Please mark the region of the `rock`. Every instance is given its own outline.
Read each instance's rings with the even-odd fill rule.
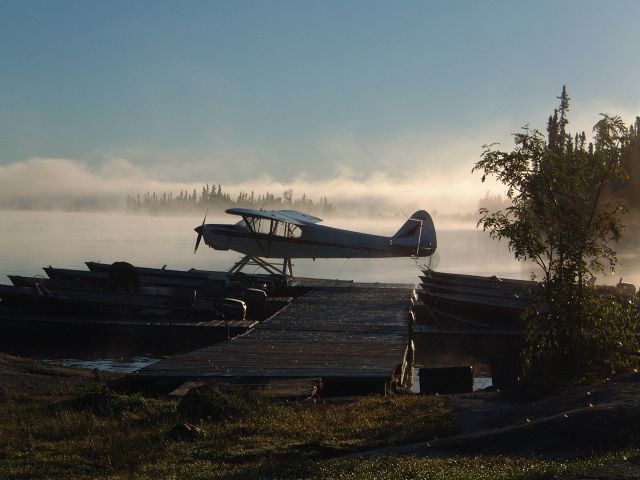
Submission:
[[[116,418],[124,418],[125,411],[140,412],[146,411],[147,406],[145,400],[139,396],[135,396],[121,395],[111,391],[103,391],[89,393],[67,400],[60,402],[56,408],[69,408],[82,411],[89,411],[98,416],[112,416]]]
[[[192,389],[184,396],[178,405],[177,410],[179,415],[192,421],[197,421],[203,419],[222,420],[231,417],[239,412],[238,406],[233,403],[231,398],[216,385],[208,384]]]
[[[169,434],[170,438],[177,441],[192,441],[205,436],[205,433],[203,429],[195,425],[188,423],[182,423],[174,426],[171,430]]]
[[[76,410],[91,410],[94,414],[104,416],[112,413],[116,410],[115,405],[116,395],[109,393],[99,393],[88,393],[67,402],[67,405]]]

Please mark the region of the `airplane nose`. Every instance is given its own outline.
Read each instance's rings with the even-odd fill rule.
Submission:
[[[202,232],[204,228],[204,224],[199,226],[194,229],[197,233],[197,238],[194,249],[194,254],[195,254],[198,248],[202,238]]]
[[[206,217],[208,212],[208,208],[204,216],[202,224],[194,229],[198,234],[194,250],[194,254],[195,254],[202,238],[202,232],[203,232],[206,221]]]

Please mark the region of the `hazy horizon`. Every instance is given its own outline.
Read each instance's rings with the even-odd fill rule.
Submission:
[[[11,0],[5,2],[0,24],[2,108],[0,118],[0,208],[110,208],[124,202],[126,195],[198,189],[206,183],[221,184],[233,197],[241,191],[280,194],[288,188],[317,200],[323,195],[342,210],[380,211],[391,214],[425,209],[446,214],[471,214],[487,191],[501,194],[502,188],[470,173],[485,144],[497,142],[510,149],[511,134],[528,124],[543,131],[564,84],[572,97],[569,130],[589,133],[601,112],[619,115],[629,124],[640,111],[640,71],[635,33],[640,3],[626,0],[604,4],[594,0],[542,1],[526,4],[500,0],[488,3],[466,0],[387,3],[383,1],[246,3],[226,2],[114,1],[106,2]]]
[[[316,202],[325,197],[343,214],[354,211],[378,212],[382,214],[410,213],[418,209],[425,209],[448,215],[471,215],[477,212],[478,201],[488,192],[499,193],[504,189],[494,182],[480,182],[479,176],[470,174],[471,166],[462,172],[428,173],[421,178],[398,180],[383,173],[375,173],[363,181],[349,175],[323,180],[316,180],[302,177],[290,182],[282,182],[266,176],[257,179],[227,184],[219,182],[175,182],[154,179],[148,170],[121,159],[110,161],[93,168],[75,161],[56,159],[34,159],[0,167],[0,209],[56,210],[117,210],[124,207],[127,195],[156,194],[200,191],[206,183],[220,186],[234,199],[242,192],[259,194],[271,193],[280,197],[285,190],[292,190],[294,198],[304,195]]]
[[[37,211],[123,212],[128,194],[199,192],[205,184],[219,185],[235,199],[240,192],[281,196],[287,189],[318,202],[322,196],[338,208],[330,223],[367,231],[425,208],[434,216],[437,229],[474,229],[479,201],[488,193],[504,195],[504,186],[470,172],[487,144],[499,142],[504,150],[513,149],[512,135],[526,125],[543,132],[565,84],[571,98],[568,130],[589,135],[601,112],[620,116],[630,125],[640,111],[640,65],[635,32],[640,3],[626,0],[603,4],[596,0],[541,1],[527,4],[499,0],[487,3],[468,0],[411,2],[365,1],[306,3],[285,0],[280,3],[171,1],[105,2],[8,0],[0,18],[0,82],[4,102],[0,112],[0,219],[40,218],[51,229],[63,229],[49,220],[85,222],[91,226],[101,215],[39,215]],[[170,225],[169,219],[152,221],[143,216],[130,218],[123,224]],[[190,223],[203,215],[205,208],[184,215],[185,235],[192,235]],[[109,235],[126,243],[130,231],[113,227]],[[0,233],[0,240],[17,248],[11,228]],[[12,214],[15,209],[35,211],[33,215]],[[635,256],[634,232],[627,233]]]

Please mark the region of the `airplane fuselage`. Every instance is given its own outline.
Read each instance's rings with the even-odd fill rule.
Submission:
[[[202,235],[206,244],[217,250],[232,250],[255,257],[274,258],[365,258],[388,257],[428,256],[435,251],[434,243],[429,237],[421,241],[419,251],[417,241],[407,245],[395,238],[346,230],[314,224],[305,225],[298,236],[281,236],[277,234],[252,231],[244,225],[210,224],[202,226]]]

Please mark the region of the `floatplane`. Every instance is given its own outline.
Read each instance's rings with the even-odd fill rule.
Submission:
[[[423,257],[432,255],[437,247],[436,231],[431,216],[424,210],[416,211],[400,228],[394,235],[389,237],[319,225],[322,219],[305,213],[293,210],[275,210],[271,211],[243,208],[231,208],[226,210],[227,214],[241,216],[241,220],[234,224],[206,224],[206,213],[202,224],[194,229],[198,234],[194,250],[195,254],[203,238],[206,245],[216,250],[233,250],[245,255],[230,269],[230,273],[238,272],[248,265],[255,265],[274,275],[293,276],[293,268],[291,260],[297,258],[346,258]],[[264,259],[283,259],[282,268]]]

